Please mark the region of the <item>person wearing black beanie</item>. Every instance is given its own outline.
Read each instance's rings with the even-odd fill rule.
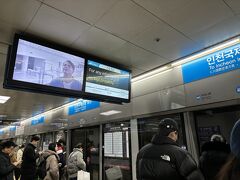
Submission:
[[[224,166],[222,168],[217,176],[216,180],[240,180],[240,118],[235,124],[231,132],[230,142],[230,146],[232,155],[228,160]]]
[[[166,119],[161,120],[159,124],[159,128],[158,132],[152,139],[151,143],[143,147],[139,152],[137,156],[137,162],[136,166],[137,170],[137,179],[140,180],[159,179],[164,180],[168,179],[169,180],[181,180],[185,179],[192,180],[203,180],[204,178],[202,174],[198,168],[196,163],[190,154],[185,150],[179,147],[176,142],[178,138],[178,126],[177,122],[173,119],[169,118],[164,118]]]

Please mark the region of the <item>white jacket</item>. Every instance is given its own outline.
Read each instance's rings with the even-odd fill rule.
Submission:
[[[17,152],[17,161],[21,161],[22,159],[24,149],[19,149]]]

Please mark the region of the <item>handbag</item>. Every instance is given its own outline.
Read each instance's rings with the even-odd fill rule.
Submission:
[[[90,180],[90,173],[82,170],[80,171],[78,171],[77,176],[77,180]]]

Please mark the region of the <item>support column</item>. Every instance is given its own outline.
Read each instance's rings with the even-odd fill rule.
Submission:
[[[102,174],[103,170],[103,148],[102,150],[103,144],[103,140],[102,136],[103,134],[103,130],[102,125],[100,125],[99,136],[100,140],[99,138],[99,180],[102,180],[103,178],[103,172]]]
[[[184,115],[184,123],[185,127],[186,135],[187,146],[188,150],[196,161],[198,164],[199,157],[198,148],[197,139],[197,135],[196,131],[194,118],[193,113],[194,112],[185,112]]]
[[[138,179],[136,177],[136,166],[137,154],[139,150],[138,132],[138,130],[137,119],[133,119],[130,121],[131,131],[131,154],[132,160],[131,158],[132,166],[132,179],[134,180]]]

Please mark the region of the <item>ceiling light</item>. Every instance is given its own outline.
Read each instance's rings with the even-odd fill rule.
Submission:
[[[111,110],[109,111],[108,111],[100,113],[100,115],[109,116],[115,114],[121,113],[123,111]]]
[[[0,103],[2,104],[6,102],[10,97],[8,96],[0,96]]]
[[[171,64],[173,67],[176,66],[183,64],[196,59],[212,53],[228,47],[236,44],[240,42],[240,39],[238,38],[236,39],[234,39],[230,41],[228,41],[224,43],[211,48],[202,52],[186,58],[178,61]]]

